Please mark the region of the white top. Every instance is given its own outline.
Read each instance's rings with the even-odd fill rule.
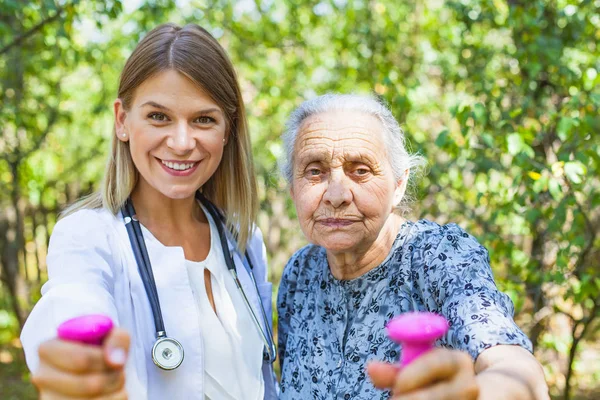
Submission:
[[[21,339],[30,371],[36,371],[39,364],[38,347],[41,342],[54,338],[59,324],[76,316],[98,313],[111,317],[116,324],[131,333],[131,344],[126,369],[126,386],[129,400],[204,399],[204,368],[206,355],[201,336],[205,327],[199,316],[186,267],[184,253],[182,247],[164,246],[142,225],[142,230],[151,262],[167,335],[179,341],[184,348],[185,356],[181,365],[173,371],[160,370],[152,361],[151,350],[156,338],[151,308],[133,253],[121,213],[116,216],[106,209],[85,209],[63,218],[53,228],[47,259],[49,280],[42,288],[42,296],[32,311],[21,333]],[[266,279],[266,252],[260,231],[255,230],[247,246],[254,267],[253,273],[258,286],[258,294],[252,282],[249,271],[233,240],[229,239],[229,245],[240,280],[254,310],[259,315],[261,301],[265,308],[267,315],[271,315],[272,286]],[[277,387],[271,363],[263,363],[264,399],[277,399]]]
[[[210,249],[206,259],[200,262],[186,261],[187,270],[195,300],[198,307],[200,322],[203,328],[201,333],[205,354],[204,377],[204,397],[209,400],[258,400],[263,398],[264,388],[261,367],[263,362],[262,355],[264,345],[243,298],[227,268],[218,237],[218,232],[213,220],[205,210],[210,227]],[[211,273],[212,292],[216,310],[216,314],[208,298],[205,285],[205,268]]]

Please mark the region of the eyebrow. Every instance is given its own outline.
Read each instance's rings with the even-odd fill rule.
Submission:
[[[317,161],[321,162],[324,161],[328,161],[331,157],[330,151],[326,149],[309,149],[311,150],[306,150],[300,153],[297,159],[303,163],[309,163]]]
[[[171,111],[169,108],[153,101],[149,101],[139,106],[142,108],[146,106],[149,106],[167,111]],[[213,108],[204,109],[200,110],[197,112],[198,114],[203,113],[208,113],[215,112],[222,113],[222,111],[218,108],[213,107]]]
[[[331,153],[325,149],[311,149],[299,154],[297,161],[302,165],[307,165],[316,162],[328,164],[332,162]],[[374,166],[379,164],[378,159],[367,152],[360,153],[353,151],[345,151],[342,156],[345,163],[363,163],[370,166]]]
[[[148,101],[140,106],[140,108],[142,108],[146,106],[151,106],[155,108],[162,109],[168,111],[170,111],[171,110],[167,107],[153,101]]]

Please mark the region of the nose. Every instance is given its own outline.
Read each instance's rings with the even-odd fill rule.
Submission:
[[[343,171],[333,170],[330,175],[324,195],[323,200],[335,208],[350,204],[352,201],[353,195],[350,186],[350,180]]]
[[[196,142],[191,128],[188,124],[182,123],[177,125],[167,138],[167,146],[172,150],[177,153],[185,153],[191,151],[196,146]]]

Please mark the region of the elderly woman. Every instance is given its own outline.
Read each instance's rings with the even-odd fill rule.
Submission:
[[[292,114],[284,140],[288,157],[283,166],[303,233],[311,243],[294,254],[284,270],[278,297],[279,327],[279,353],[281,365],[281,399],[385,399],[393,395],[395,399],[548,399],[547,388],[541,367],[531,353],[531,343],[513,321],[513,306],[509,298],[495,287],[487,252],[476,239],[454,224],[442,226],[426,220],[413,222],[403,219],[399,212],[411,170],[423,162],[421,158],[407,153],[401,129],[389,110],[375,99],[352,95],[325,95],[304,103]],[[444,315],[452,326],[437,348],[400,370],[395,366],[402,350],[386,336],[384,327],[390,319],[408,311],[429,311]]]

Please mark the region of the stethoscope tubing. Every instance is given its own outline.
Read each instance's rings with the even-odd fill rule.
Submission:
[[[274,344],[274,339],[269,340],[264,332],[256,315],[242,287],[237,274],[236,270],[229,270],[240,292],[249,311],[255,325],[260,333],[261,338],[268,353],[265,353],[263,357],[265,361],[274,362],[276,355],[276,350]],[[273,337],[266,315],[264,308],[261,303],[261,310],[266,329],[270,338],[274,338]],[[252,280],[258,293],[258,288],[254,279],[252,276]]]
[[[269,347],[272,354],[270,356],[273,363],[276,357],[276,350],[274,342],[273,335],[272,331],[270,327],[270,319],[267,317],[265,309],[261,300],[261,306],[260,308],[268,335],[271,338]],[[259,293],[258,286],[252,272],[253,268],[251,257],[246,249],[245,256],[248,262],[250,271],[249,273],[257,294]]]
[[[123,208],[126,213],[124,216],[126,228],[128,233],[138,268],[150,303],[156,330],[158,337],[160,332],[165,333],[163,318],[155,282],[149,259],[147,255],[147,251],[139,223],[132,204],[129,199]]]
[[[232,256],[229,250],[228,241],[223,225],[225,224],[224,217],[214,205],[198,191],[196,197],[207,209],[209,213],[214,220],[216,225],[223,251],[227,267],[238,289],[241,294],[256,327],[259,332],[265,347],[266,352],[264,356],[265,361],[274,362],[276,357],[276,351],[273,337],[262,301],[260,301],[260,295],[257,284],[254,278],[252,262],[247,251],[244,253],[249,264],[250,269],[249,273],[259,299],[263,319],[267,333],[264,332],[253,308],[242,286],[238,276]]]
[[[263,360],[271,363],[275,361],[276,351],[272,330],[260,297],[258,286],[254,277],[252,262],[247,250],[245,254],[249,269],[248,273],[258,296],[265,329],[263,329],[257,316],[240,282],[232,255],[229,249],[227,235],[224,228],[225,218],[215,206],[198,191],[196,198],[203,204],[214,221],[216,226],[227,267],[249,311],[254,324],[259,332],[264,345]],[[131,199],[128,199],[122,208],[123,217],[136,261],[152,311],[157,339],[166,339],[167,337],[158,294],[149,256],[138,220]],[[160,365],[153,357],[155,364],[163,369],[167,369]],[[170,339],[174,341],[180,346],[176,340]]]

